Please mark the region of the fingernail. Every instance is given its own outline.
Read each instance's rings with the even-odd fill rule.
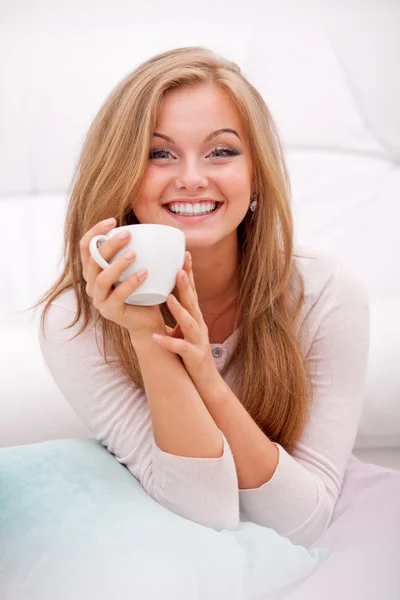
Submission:
[[[146,274],[147,273],[146,269],[141,269],[136,273],[136,277],[139,279],[143,278]]]
[[[188,282],[188,278],[186,272],[183,272],[182,276],[182,280],[186,285]]]
[[[116,236],[120,239],[124,239],[128,238],[129,234],[127,231],[123,231]]]
[[[135,254],[135,253],[131,251],[124,254],[124,260],[127,260],[128,261],[134,258]]]
[[[104,220],[102,223],[102,225],[106,226],[110,226],[110,225],[115,223],[116,222],[115,218],[109,218],[111,219]]]
[[[190,252],[187,252],[187,258],[189,263],[193,262],[192,261],[192,258]]]

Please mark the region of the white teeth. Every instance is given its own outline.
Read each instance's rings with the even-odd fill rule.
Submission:
[[[169,205],[168,204],[168,209],[175,214],[192,215],[206,214],[215,210],[216,206],[216,203],[197,203],[193,205],[189,203],[183,204],[174,203]]]

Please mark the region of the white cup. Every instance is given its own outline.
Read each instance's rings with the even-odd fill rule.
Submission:
[[[138,289],[128,296],[124,302],[131,305],[146,306],[158,305],[165,302],[175,286],[177,273],[183,268],[185,257],[185,234],[180,230],[173,227],[157,224],[138,224],[118,227],[111,230],[104,235],[98,235],[92,238],[89,245],[90,254],[100,267],[104,269],[121,256],[130,251],[134,251],[137,256],[133,263],[129,265],[115,284],[117,286],[142,268],[148,270],[148,276]],[[131,235],[129,242],[112,257],[109,264],[99,253],[98,245],[105,242],[111,237],[118,234],[124,230],[128,230]]]

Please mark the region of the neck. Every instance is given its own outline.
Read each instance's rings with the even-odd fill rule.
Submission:
[[[224,309],[224,306],[231,302],[237,297],[239,284],[237,275],[238,269],[238,250],[237,237],[231,240],[224,240],[225,243],[208,248],[198,248],[190,249],[192,260],[194,277],[200,308],[206,320],[207,314],[212,315]]]

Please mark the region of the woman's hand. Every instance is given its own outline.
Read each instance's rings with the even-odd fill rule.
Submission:
[[[113,219],[108,222],[101,222],[97,224],[84,235],[80,241],[80,251],[83,269],[83,277],[87,283],[86,292],[92,300],[93,305],[103,317],[129,330],[133,344],[135,338],[141,338],[143,334],[150,338],[154,332],[165,332],[165,325],[158,306],[142,307],[125,304],[124,300],[146,280],[147,272],[143,270],[136,273],[114,288],[113,287],[127,267],[135,261],[136,255],[120,257],[107,268],[103,270],[90,255],[89,248],[90,241],[94,236],[105,233],[115,227],[116,221]],[[125,239],[114,235],[100,246],[99,250],[103,258],[108,261],[130,240],[130,233]]]
[[[218,373],[211,352],[207,326],[204,321],[198,302],[193,275],[190,253],[187,251],[184,267],[177,275],[177,285],[180,301],[172,294],[168,297],[167,304],[178,325],[172,330],[168,327],[166,335],[153,334],[153,338],[159,345],[181,357],[187,371],[196,387],[201,387]]]

